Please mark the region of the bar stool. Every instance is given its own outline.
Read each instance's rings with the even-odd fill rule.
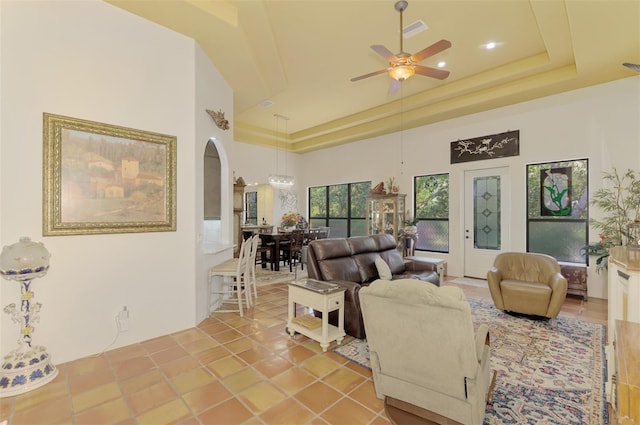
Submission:
[[[209,271],[209,285],[211,294],[222,294],[222,304],[237,304],[238,308],[236,309],[215,310],[215,312],[239,312],[240,316],[243,317],[243,303],[245,303],[248,309],[251,305],[251,294],[247,290],[248,281],[250,278],[247,272],[247,265],[248,259],[247,254],[251,254],[251,248],[252,242],[243,241],[240,249],[238,258],[233,258],[213,267]],[[220,289],[213,288],[214,280],[221,280]]]

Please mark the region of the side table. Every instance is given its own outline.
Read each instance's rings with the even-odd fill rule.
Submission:
[[[436,266],[436,270],[440,281],[441,286],[444,280],[445,268],[446,261],[442,259],[435,258],[431,258],[419,256],[408,256],[404,258],[406,259],[418,262],[425,262],[434,264]]]
[[[290,282],[288,288],[288,321],[287,326],[288,332],[292,336],[297,332],[306,336],[320,343],[321,348],[325,353],[331,342],[335,340],[339,346],[345,336],[344,327],[344,296],[345,288],[335,284],[309,279]],[[306,306],[322,313],[322,319],[314,317],[309,318],[305,316],[296,317],[296,304]],[[329,313],[338,309],[338,327],[328,324]],[[321,326],[317,326],[319,321],[321,321]]]

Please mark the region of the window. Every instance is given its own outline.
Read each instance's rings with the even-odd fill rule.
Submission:
[[[361,182],[335,185],[314,187],[309,188],[309,222],[311,227],[319,227],[330,226],[330,237],[344,237],[362,235],[366,235],[366,198],[371,188],[371,182]]]
[[[588,243],[588,159],[582,159],[538,164],[531,164],[527,166],[527,251],[546,254],[555,257],[558,261],[580,263],[586,264],[588,260],[585,249]]]
[[[257,200],[258,192],[252,191],[245,193],[245,208],[246,214],[245,221],[247,224],[251,224],[258,225],[257,216],[258,216],[257,209]]]
[[[449,176],[446,172],[445,174],[418,176],[414,177],[414,195],[415,203],[413,216],[417,220],[418,236],[416,250],[449,253]]]

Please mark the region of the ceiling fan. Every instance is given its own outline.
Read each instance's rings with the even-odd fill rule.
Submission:
[[[409,78],[415,74],[426,76],[442,80],[448,77],[449,71],[418,65],[419,62],[451,47],[451,42],[443,39],[412,55],[403,51],[403,13],[406,9],[408,5],[407,1],[402,0],[396,2],[394,7],[400,14],[400,52],[394,55],[389,49],[382,45],[372,45],[370,48],[388,61],[390,67],[352,78],[349,80],[353,82],[373,76],[388,72],[392,79],[388,94],[393,94],[400,88],[401,82]]]
[[[623,66],[627,67],[638,72],[640,72],[640,64],[637,64],[625,62],[624,64],[623,62]]]

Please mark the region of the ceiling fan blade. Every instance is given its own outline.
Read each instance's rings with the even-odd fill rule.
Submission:
[[[388,94],[390,95],[396,93],[400,88],[402,82],[398,80],[392,79],[391,78],[391,82],[389,88]]]
[[[382,45],[372,45],[371,48],[373,50],[388,61],[390,61],[396,57],[389,49]]]
[[[429,57],[438,53],[451,47],[451,42],[443,39],[435,43],[416,53],[411,56],[411,60],[415,63],[419,62]]]
[[[383,69],[366,74],[356,77],[350,79],[350,81],[354,82],[357,81],[373,76],[381,74],[386,72],[389,70],[386,68],[384,69]]]
[[[623,66],[627,67],[638,72],[640,72],[640,64],[628,63],[623,63]]]
[[[415,65],[415,73],[418,74],[442,80],[448,77],[450,73],[449,71],[428,67],[417,65]]]

